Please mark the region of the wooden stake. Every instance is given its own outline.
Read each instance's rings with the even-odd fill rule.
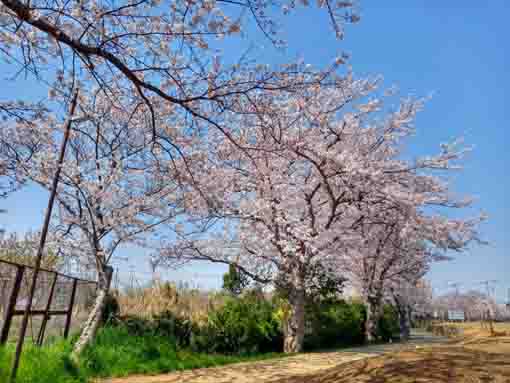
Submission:
[[[11,324],[14,313],[17,300],[23,278],[23,276],[25,269],[23,266],[17,266],[15,279],[12,287],[7,305],[5,310],[3,324],[0,333],[0,345],[3,345],[7,342]]]
[[[67,339],[69,334],[72,316],[75,299],[76,292],[77,288],[77,284],[78,280],[74,279],[72,289],[71,296],[67,312],[67,314],[64,333],[64,338],[66,338]]]
[[[42,346],[44,338],[47,322],[49,321],[50,317],[49,311],[50,311],[54,293],[58,277],[58,275],[54,273],[54,277],[51,286],[50,290],[49,295],[45,309],[45,313],[42,321],[37,340],[37,344],[38,346]]]

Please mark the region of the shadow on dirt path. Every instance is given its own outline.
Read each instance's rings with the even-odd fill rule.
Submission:
[[[285,378],[273,383],[413,383],[510,383],[510,354],[500,354],[476,351],[461,347],[444,345],[432,346],[427,346],[395,352],[339,365],[330,369],[306,375],[296,375]]]

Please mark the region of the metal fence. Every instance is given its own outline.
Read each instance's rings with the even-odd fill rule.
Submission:
[[[36,290],[29,314],[29,324],[25,340],[30,340],[35,344],[41,345],[48,336],[59,336],[68,337],[71,331],[78,328],[85,321],[96,294],[97,282],[69,276],[55,271],[40,269],[36,285]],[[24,311],[34,271],[33,267],[0,260],[0,345],[10,341],[16,340]]]

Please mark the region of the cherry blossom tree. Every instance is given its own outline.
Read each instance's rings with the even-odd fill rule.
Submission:
[[[138,120],[139,115],[126,115],[125,110],[108,101],[102,92],[90,93],[81,92],[78,107],[79,112],[73,120],[71,134],[56,196],[57,207],[52,222],[52,235],[61,255],[96,269],[98,277],[98,294],[95,305],[84,328],[82,336],[75,346],[75,356],[95,337],[111,282],[111,269],[109,265],[118,247],[127,242],[143,245],[144,237],[154,231],[157,226],[170,223],[182,210],[178,169],[186,167],[181,158],[173,158],[175,151],[172,146],[153,143],[154,128],[144,120]],[[56,152],[61,139],[62,127],[57,117],[48,118],[44,123],[29,123],[23,121],[5,126],[0,132],[1,157],[15,169],[18,178],[50,190],[57,164]],[[157,134],[179,144],[194,137],[178,137],[176,130],[163,123],[158,123]]]
[[[383,210],[381,205],[381,210],[374,216],[375,220],[366,220],[361,231],[361,241],[358,247],[345,254],[345,268],[351,282],[360,292],[366,306],[365,337],[370,342],[375,339],[378,320],[382,312],[382,304],[386,299],[394,302],[400,317],[403,337],[406,338],[410,304],[407,293],[411,286],[426,272],[430,262],[434,261],[434,257],[423,243],[412,238],[407,237],[407,233],[403,234],[395,222],[391,223],[391,210]]]
[[[30,125],[35,126],[39,124],[43,124],[48,114],[48,112],[41,103],[26,103],[22,101],[11,101],[7,102],[0,102],[0,129],[8,124],[26,125]],[[4,155],[8,148],[6,145],[0,145],[0,197],[4,197],[8,194],[18,189],[23,184],[23,180],[16,171],[16,162]]]
[[[359,290],[364,299],[367,311],[366,328],[366,336],[368,341],[374,340],[377,321],[381,312],[383,300],[389,296],[403,309],[403,318],[410,315],[407,311],[412,308],[408,294],[417,281],[424,276],[432,262],[441,261],[449,259],[448,250],[462,251],[470,242],[479,240],[476,228],[482,217],[464,220],[450,219],[443,216],[428,216],[421,203],[411,208],[396,201],[397,205],[387,206],[387,200],[384,204],[376,203],[377,211],[360,226],[361,240],[358,247],[344,254],[345,269],[351,281]],[[427,190],[430,199],[439,197]]]
[[[80,117],[76,119],[70,153],[66,155],[65,170],[57,198],[59,207],[54,230],[65,238],[66,248],[96,264],[100,286],[98,300],[76,349],[77,352],[94,336],[105,294],[109,287],[107,265],[116,248],[124,241],[138,239],[161,223],[173,218],[178,198],[174,196],[184,177],[188,186],[199,190],[191,170],[190,148],[210,129],[215,129],[231,141],[229,114],[242,113],[251,96],[263,92],[290,91],[296,87],[322,83],[330,71],[307,76],[307,69],[300,65],[289,65],[277,68],[254,64],[244,55],[237,61],[223,62],[217,50],[219,40],[242,34],[253,23],[272,44],[281,45],[275,14],[281,10],[287,14],[296,3],[209,0],[189,1],[123,1],[116,3],[99,0],[71,2],[0,0],[0,58],[48,87],[48,98],[39,103],[12,101],[0,103],[0,111],[6,122],[2,128],[0,174],[3,190],[8,191],[27,182],[34,182],[46,188],[55,166],[53,156],[60,137],[58,111],[70,89],[80,88]],[[337,37],[343,36],[342,23],[358,21],[352,2],[324,0],[317,4],[326,11]]]
[[[154,128],[165,108],[174,111],[169,118],[178,118],[194,128],[213,127],[226,132],[229,128],[223,124],[222,114],[226,110],[235,109],[237,101],[263,89],[274,91],[288,87],[299,81],[299,71],[292,67],[274,69],[254,63],[246,54],[241,54],[239,60],[222,60],[219,51],[222,39],[235,38],[250,31],[254,25],[265,39],[277,46],[283,44],[279,31],[278,14],[287,13],[296,6],[295,2],[208,0],[185,0],[167,1],[151,0],[111,2],[100,0],[62,2],[54,1],[1,0],[0,5],[0,58],[48,87],[50,96],[67,91],[71,84],[80,84],[83,89],[98,88],[108,98],[124,108],[128,114],[143,113]],[[358,21],[353,2],[322,0],[317,5],[324,9],[338,37],[343,35],[343,24]],[[13,118],[28,111],[13,101],[0,104],[0,112]],[[34,106],[37,113],[51,108],[52,103],[45,101]]]
[[[486,317],[487,311],[488,311],[493,315],[500,310],[497,309],[497,304],[492,297],[488,296],[488,294],[475,289],[470,289],[466,291],[445,293],[434,298],[433,303],[433,310],[446,314],[447,310],[459,310],[464,312],[466,320],[469,321],[481,320]]]
[[[449,171],[464,152],[453,145],[443,145],[440,155],[410,162],[401,159],[402,141],[413,134],[412,122],[421,105],[422,101],[404,100],[396,110],[381,119],[382,101],[376,98],[377,80],[356,80],[350,72],[330,77],[328,85],[303,88],[290,94],[263,95],[250,101],[249,111],[238,120],[239,129],[233,132],[234,141],[213,133],[208,139],[208,147],[198,164],[202,172],[198,178],[207,193],[207,200],[197,193],[191,194],[194,210],[189,212],[193,218],[177,235],[179,241],[170,243],[161,250],[161,256],[171,262],[202,260],[232,264],[256,281],[271,284],[287,292],[290,310],[285,327],[285,352],[301,351],[304,333],[304,303],[307,292],[321,270],[334,270],[338,275],[346,274],[363,282],[363,290],[367,303],[378,306],[385,281],[424,264],[431,258],[440,256],[432,251],[429,242],[442,252],[451,248],[460,250],[477,237],[476,227],[480,219],[450,219],[446,216],[427,212],[427,206],[466,207],[471,201],[457,200],[450,195],[447,185],[430,173],[441,170]],[[375,323],[376,315],[369,315],[368,327]]]
[[[84,334],[77,346],[78,350],[90,340],[96,330],[102,303],[109,286],[106,265],[121,242],[138,240],[184,211],[171,243],[162,243],[161,257],[170,261],[206,260],[231,264],[257,282],[271,284],[287,292],[290,310],[285,327],[285,352],[300,352],[304,338],[304,299],[326,270],[339,274],[360,275],[356,267],[366,262],[372,275],[364,286],[367,302],[380,294],[389,275],[400,275],[394,264],[404,264],[408,253],[421,260],[450,249],[461,250],[477,237],[478,219],[452,219],[429,208],[463,208],[471,202],[455,199],[436,172],[452,170],[464,152],[453,145],[443,145],[439,155],[414,161],[403,160],[403,142],[412,135],[415,115],[423,102],[404,99],[396,110],[385,115],[376,93],[377,79],[354,79],[352,73],[337,72],[346,58],[340,56],[330,68],[315,70],[299,62],[272,69],[243,59],[234,63],[223,60],[215,51],[219,39],[239,34],[247,24],[245,12],[272,44],[281,45],[272,9],[281,8],[287,13],[295,3],[205,0],[164,2],[150,1],[112,3],[99,0],[75,2],[0,0],[0,54],[39,80],[49,81],[49,100],[24,110],[21,103],[4,103],[0,110],[9,120],[0,134],[0,166],[13,185],[28,180],[46,187],[60,133],[56,108],[75,86],[81,87],[80,114],[73,126],[74,134],[57,200],[59,207],[54,228],[75,252],[85,249],[98,269],[101,292]],[[326,9],[337,36],[342,36],[342,23],[357,21],[352,2],[323,0],[317,4]],[[33,112],[37,119],[22,118]]]

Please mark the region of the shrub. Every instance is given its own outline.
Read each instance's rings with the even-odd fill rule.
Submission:
[[[166,336],[174,339],[176,343],[179,347],[188,347],[190,344],[191,338],[193,331],[197,331],[198,326],[189,319],[178,317],[168,310],[157,315],[153,318],[154,326],[154,334],[162,336]]]
[[[108,294],[105,300],[105,304],[102,315],[102,322],[103,324],[107,324],[111,322],[117,318],[120,312],[120,307],[117,298],[112,294]]]
[[[170,311],[166,311],[156,315],[150,319],[133,316],[127,316],[120,318],[113,323],[113,327],[118,327],[125,328],[130,336],[153,336],[165,338],[169,341],[174,343],[180,347],[185,347],[189,346],[193,331],[197,331],[197,325],[194,325],[191,320],[178,317]]]
[[[392,306],[387,304],[383,306],[383,311],[377,325],[377,332],[376,336],[379,341],[387,342],[391,339],[398,339],[399,335],[399,324],[398,315],[396,309]]]
[[[305,336],[304,345],[305,349],[312,350],[360,344],[364,342],[364,333],[365,309],[362,303],[349,303],[342,300],[330,299],[326,301],[307,304],[307,324],[308,330]]]
[[[272,303],[254,294],[248,294],[240,298],[233,298],[226,301],[225,305],[209,313],[207,325],[203,327],[192,335],[191,346],[195,351],[202,351],[232,354],[248,354],[268,352],[281,350],[283,343],[283,338],[279,323],[274,314],[275,308]]]

